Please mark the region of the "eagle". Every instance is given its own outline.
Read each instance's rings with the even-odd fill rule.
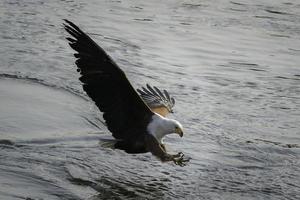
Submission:
[[[128,153],[133,154],[150,152],[163,162],[173,161],[176,165],[183,166],[189,161],[182,152],[175,154],[169,154],[166,150],[163,140],[164,136],[174,133],[182,137],[183,135],[183,127],[178,121],[164,117],[172,111],[175,101],[165,89],[163,92],[156,87],[147,86],[146,88],[135,90],[124,72],[108,54],[93,40],[77,26],[70,21],[65,19],[63,25],[64,29],[72,36],[65,38],[68,40],[70,47],[77,52],[73,55],[78,59],[74,62],[77,66],[77,70],[81,75],[79,79],[82,83],[83,89],[96,105],[103,114],[103,118],[108,129],[116,140],[114,144],[114,148],[123,150]]]

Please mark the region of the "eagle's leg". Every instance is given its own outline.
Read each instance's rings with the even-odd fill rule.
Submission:
[[[190,160],[189,158],[185,158],[183,153],[179,152],[178,154],[172,155],[165,153],[169,156],[167,156],[166,161],[172,161],[177,165],[178,165],[182,167],[186,165],[189,161]]]
[[[178,153],[173,155],[172,154],[173,158],[185,157],[183,156],[185,155],[181,152]],[[166,148],[164,144],[160,144],[161,148],[166,152],[167,152],[166,149]]]
[[[147,133],[145,140],[147,147],[147,148],[151,153],[157,157],[163,162],[172,161],[177,165],[181,166],[185,166],[186,164],[189,160],[184,158],[184,154],[180,152],[178,154],[172,155],[167,153],[164,145],[159,143],[152,135],[148,134]]]

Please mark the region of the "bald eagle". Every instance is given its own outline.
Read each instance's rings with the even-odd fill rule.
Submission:
[[[167,113],[172,111],[175,100],[169,96],[167,92],[162,93],[157,87],[153,88],[149,86],[138,91],[141,97],[133,87],[127,78],[124,72],[102,48],[77,26],[70,21],[65,20],[64,29],[73,37],[67,37],[69,44],[77,53],[75,53],[77,70],[81,75],[79,79],[82,83],[83,89],[87,94],[91,98],[102,113],[108,129],[116,139],[115,148],[123,150],[128,153],[143,153],[150,152],[164,162],[171,161],[180,166],[184,166],[188,161],[181,152],[173,155],[166,152],[166,148],[162,141],[163,137],[172,133],[176,133],[182,137],[183,133],[182,125],[178,121],[164,117]],[[149,104],[153,110],[149,109]]]

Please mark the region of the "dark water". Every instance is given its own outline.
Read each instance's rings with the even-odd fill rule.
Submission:
[[[110,1],[79,1],[0,0],[0,7],[0,114],[0,199],[176,199],[300,199],[300,15],[300,2],[288,0],[266,1],[258,0],[250,1],[190,0],[142,1],[132,0]],[[189,165],[182,168],[171,163],[162,163],[149,154],[129,155],[121,151],[104,148],[99,144],[99,140],[109,139],[110,135],[104,127],[101,115],[81,89],[71,50],[64,39],[66,34],[61,25],[64,18],[76,22],[107,50],[127,74],[136,88],[148,83],[167,89],[176,99],[176,113],[171,117],[177,119],[183,124],[186,134],[184,138],[168,137],[166,142],[174,152],[181,151],[192,158]]]

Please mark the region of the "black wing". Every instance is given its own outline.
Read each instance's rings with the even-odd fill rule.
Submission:
[[[108,128],[112,133],[115,138],[119,139],[134,140],[137,135],[146,133],[147,125],[151,118],[153,113],[139,96],[132,86],[124,73],[104,50],[99,46],[87,35],[82,31],[73,23],[65,19],[64,29],[74,38],[67,38],[71,47],[77,52],[74,56],[79,59],[75,62],[81,75],[80,80],[83,84],[83,89],[91,98],[102,112]]]
[[[147,88],[142,87],[142,90],[138,89],[137,90],[143,99],[151,109],[160,107],[164,107],[168,109],[169,112],[173,112],[173,108],[175,104],[175,99],[172,97],[170,97],[169,93],[165,90],[162,91],[156,87],[151,87],[151,86],[147,84]]]

